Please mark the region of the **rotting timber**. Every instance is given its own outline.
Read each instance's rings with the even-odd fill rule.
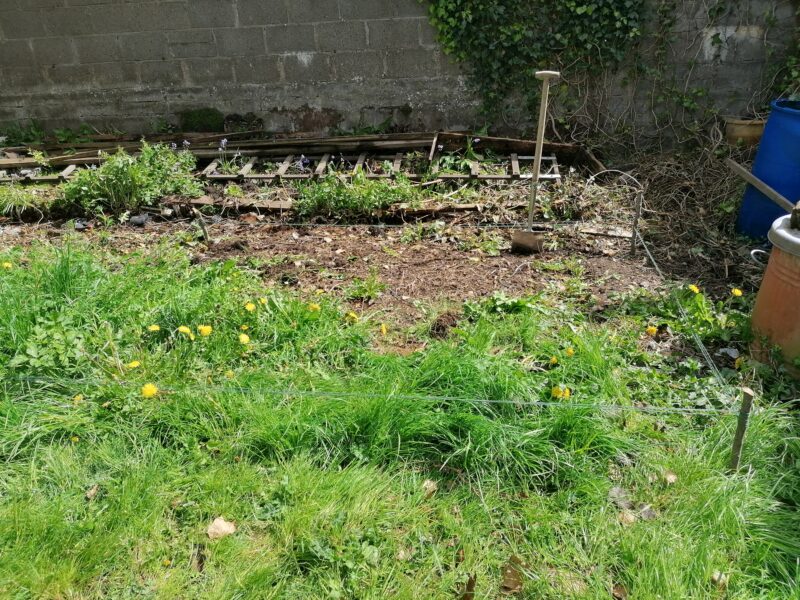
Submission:
[[[332,173],[348,178],[360,171],[366,178],[392,178],[403,176],[413,181],[433,180],[498,182],[531,179],[535,145],[532,141],[451,132],[413,133],[315,138],[296,136],[292,137],[254,138],[252,131],[243,134],[213,135],[189,134],[143,138],[151,142],[172,143],[194,154],[201,166],[196,176],[209,181],[250,181],[262,183],[281,183],[293,180],[317,179]],[[56,183],[70,179],[78,168],[101,164],[104,154],[121,150],[136,154],[140,141],[127,139],[112,139],[102,136],[91,142],[70,145],[54,144],[0,149],[0,182],[35,183]],[[593,172],[604,168],[588,149],[574,144],[544,143],[541,180],[557,180],[561,177],[559,167],[581,167]],[[219,147],[223,138],[228,139],[223,156],[237,157],[243,164],[234,172],[220,172],[219,168],[224,159]],[[441,157],[460,152],[464,157],[460,170],[442,168]],[[465,149],[478,144],[480,153],[491,153],[492,161],[471,160]],[[45,153],[47,169],[56,173],[41,174],[42,158],[33,154],[37,151]]]

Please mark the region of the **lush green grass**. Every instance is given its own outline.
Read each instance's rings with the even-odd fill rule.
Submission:
[[[477,597],[498,597],[504,567],[513,555],[525,561],[523,596],[535,598],[608,598],[613,584],[624,585],[632,598],[787,598],[798,583],[800,472],[796,419],[782,410],[767,408],[771,394],[794,389],[782,376],[726,370],[727,384],[716,383],[692,357],[657,354],[646,348],[645,326],[669,321],[678,336],[695,329],[709,342],[742,343],[745,300],[718,303],[680,290],[664,298],[626,298],[603,322],[589,319],[578,302],[554,291],[522,301],[497,296],[466,308],[466,317],[445,341],[428,339],[424,350],[405,357],[386,350],[397,330],[383,336],[379,321],[325,296],[302,297],[264,288],[256,275],[230,262],[192,267],[182,249],[166,244],[141,254],[122,256],[75,241],[62,249],[43,246],[0,253],[12,267],[0,269],[0,595],[16,598],[263,597],[453,598],[475,574]],[[743,473],[725,474],[734,417],[593,410],[585,404],[724,408],[740,379],[767,386],[747,439]],[[615,485],[628,490],[634,502],[651,505],[659,516],[624,526],[608,493]],[[236,534],[211,542],[204,531],[218,515],[238,524]],[[558,407],[524,405],[532,401],[553,401],[553,387],[571,390]],[[140,389],[149,382],[160,388],[155,398],[144,398]],[[728,577],[725,593],[711,581],[716,571]],[[687,305],[690,319],[682,319],[675,309],[678,299]],[[426,493],[426,479],[437,482],[435,494]],[[200,335],[200,325],[214,327],[209,337]],[[587,291],[575,280],[576,298]],[[251,343],[240,342],[243,324]]]

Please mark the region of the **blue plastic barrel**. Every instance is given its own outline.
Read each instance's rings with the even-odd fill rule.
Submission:
[[[753,174],[777,191],[793,203],[800,201],[800,101],[776,100],[771,103],[771,109],[753,166]],[[785,211],[752,186],[747,185],[737,223],[737,230],[744,235],[755,238],[766,238],[772,224],[778,217],[785,215]]]

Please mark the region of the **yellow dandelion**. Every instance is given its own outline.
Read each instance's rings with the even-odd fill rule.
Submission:
[[[249,325],[244,324],[240,326],[240,328],[242,331],[246,331],[249,330]]]
[[[107,401],[102,404],[101,405],[102,408],[108,408],[111,406],[111,402],[109,401]]]
[[[190,340],[194,340],[195,339],[195,335],[194,334],[190,328],[186,326],[179,326],[178,328],[178,332],[187,336]]]
[[[321,311],[321,307],[319,304],[315,303],[309,303],[308,308],[309,312],[319,312]]]
[[[259,298],[259,302],[261,305],[265,305],[269,302],[268,301],[266,297],[263,297]]]
[[[658,330],[657,327],[651,325],[647,327],[645,331],[647,335],[653,337],[657,334]]]
[[[317,289],[315,293],[319,296],[319,295],[323,295],[325,292],[326,291],[320,288],[321,289]]]
[[[161,330],[160,326],[156,324],[152,324],[147,327],[147,329],[148,331],[153,332],[157,332]]]
[[[76,406],[83,402],[84,398],[83,394],[78,394],[73,397],[73,404]]]
[[[6,261],[2,263],[2,268],[6,270],[9,270],[13,268],[13,264],[10,262]]]
[[[165,559],[161,562],[164,567],[168,567],[171,566],[172,563],[170,559]]]
[[[698,286],[694,284],[692,284],[688,286],[688,289],[695,294],[699,294],[700,292],[700,290]]]
[[[199,334],[203,337],[207,337],[211,335],[213,331],[213,330],[212,326],[208,325],[199,325],[197,329]]]
[[[558,385],[560,386],[554,386],[551,391],[551,395],[553,398],[564,399],[568,399],[571,395],[571,391],[569,387]]]
[[[152,383],[148,383],[143,385],[141,389],[141,395],[145,398],[152,398],[158,395],[159,391],[158,387]]]
[[[242,345],[246,345],[250,343],[250,337],[246,334],[243,333],[239,335],[239,341]]]
[[[572,357],[575,355],[575,351],[573,347],[568,347],[565,352],[568,357]]]
[[[356,323],[359,321],[359,317],[355,312],[351,311],[349,311],[345,316],[345,320],[349,323]]]
[[[136,360],[135,360],[126,364],[126,368],[130,370],[132,370],[140,367],[141,365],[140,361]]]
[[[380,331],[381,335],[385,337],[388,333],[388,328],[386,324],[387,323],[381,323],[380,327]]]
[[[231,379],[235,378],[235,374],[234,371],[230,370],[229,370],[225,372],[225,376],[227,379]]]
[[[245,304],[245,310],[249,312],[253,312],[256,310],[256,306],[253,302],[249,302]]]
[[[554,366],[558,364],[558,358],[555,356],[551,356],[549,362],[551,366]]]
[[[731,290],[731,294],[735,297],[740,297],[743,295],[743,291],[741,289],[737,288],[734,288]]]
[[[81,439],[77,436],[72,436],[70,439],[71,442],[74,443],[78,443],[80,440]]]

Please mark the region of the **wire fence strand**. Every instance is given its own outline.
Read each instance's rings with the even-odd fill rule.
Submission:
[[[475,398],[459,396],[446,396],[389,392],[385,393],[357,392],[342,390],[321,390],[242,385],[221,385],[209,384],[159,388],[160,392],[169,394],[200,393],[258,394],[276,397],[298,397],[328,399],[352,399],[397,400],[412,402],[429,402],[443,404],[509,405],[519,407],[528,407],[594,410],[600,412],[636,412],[652,414],[715,415],[731,415],[738,414],[736,410],[724,408],[704,408],[668,406],[607,404],[563,401],[536,401],[521,399],[507,399]],[[122,380],[78,379],[61,379],[42,377],[19,377],[13,379],[18,382],[45,384],[63,387],[106,386],[137,387],[139,383]]]

